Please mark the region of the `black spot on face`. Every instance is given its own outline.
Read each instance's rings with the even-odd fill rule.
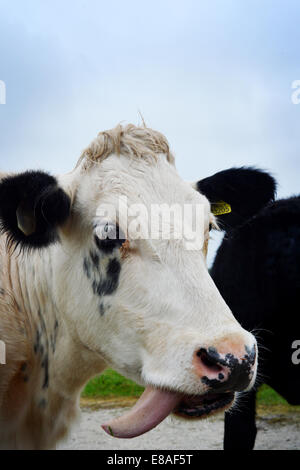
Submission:
[[[88,278],[92,277],[91,276],[91,269],[90,262],[88,258],[84,258],[83,267],[85,273]]]
[[[101,268],[101,257],[90,249],[89,256],[84,258],[83,264],[83,268],[87,278],[92,280],[92,289],[94,294],[100,297],[107,295],[110,295],[117,289],[118,285],[121,268],[120,262],[117,258],[113,258],[109,259],[105,274]],[[104,315],[104,308],[99,306],[100,315]],[[116,240],[111,240],[114,242]]]
[[[93,264],[96,268],[99,266],[99,257],[97,253],[90,251],[90,258]]]
[[[102,240],[95,236],[94,239],[98,249],[104,253],[107,254],[111,254],[116,247],[116,240],[112,240],[106,239],[108,240]]]
[[[118,284],[118,280],[117,279],[105,278],[107,279],[103,279],[98,282],[94,280],[92,286],[94,294],[98,295],[100,297],[107,295],[111,295],[116,289]]]
[[[110,260],[107,266],[107,276],[111,278],[119,277],[120,272],[121,268],[120,262],[115,258],[114,258]]]
[[[101,316],[103,316],[105,312],[105,309],[103,303],[101,302],[99,306],[99,311]]]
[[[94,293],[100,296],[107,295],[111,294],[117,289],[119,280],[119,276],[121,268],[120,262],[114,258],[109,261],[106,271],[106,278],[102,278],[98,283],[96,282],[93,283],[93,289]]]

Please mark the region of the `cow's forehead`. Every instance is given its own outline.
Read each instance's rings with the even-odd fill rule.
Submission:
[[[170,206],[175,204],[184,205],[201,205],[206,221],[208,221],[210,212],[210,205],[206,197],[195,190],[190,183],[184,181],[178,174],[173,164],[169,162],[164,155],[159,155],[155,161],[138,159],[133,160],[123,155],[112,154],[103,161],[92,166],[89,170],[82,173],[78,179],[78,185],[77,196],[79,203],[85,205],[87,217],[95,217],[100,205],[109,204],[118,205],[120,197],[126,198],[127,205],[142,204],[148,209],[154,204],[166,204]]]

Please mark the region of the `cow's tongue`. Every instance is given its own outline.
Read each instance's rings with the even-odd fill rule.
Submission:
[[[136,437],[152,429],[170,414],[182,398],[182,395],[178,393],[160,390],[152,387],[147,387],[138,401],[131,410],[122,416],[102,425],[102,428],[109,434],[115,437],[122,438],[131,438]]]

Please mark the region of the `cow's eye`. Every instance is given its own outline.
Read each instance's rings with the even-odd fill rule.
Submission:
[[[117,234],[118,228],[117,224],[114,224],[109,222],[105,222],[105,223],[97,225],[95,228],[95,234],[98,238],[100,240],[106,240],[108,239],[113,240],[117,238]]]
[[[103,250],[110,251],[116,247],[122,245],[125,241],[125,237],[123,233],[120,229],[118,225],[110,222],[106,222],[95,227],[95,240],[98,247]]]

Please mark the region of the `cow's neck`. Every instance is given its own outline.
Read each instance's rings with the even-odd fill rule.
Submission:
[[[20,362],[17,372],[18,378],[17,382],[21,381],[25,391],[24,396],[24,416],[30,421],[32,429],[37,426],[38,431],[32,442],[28,442],[28,447],[32,446],[45,447],[53,446],[58,437],[65,433],[71,420],[77,414],[80,391],[87,380],[93,375],[101,371],[106,365],[99,359],[95,359],[94,354],[84,347],[76,337],[76,333],[66,326],[63,313],[55,303],[53,289],[53,277],[52,248],[45,250],[20,253],[16,250],[12,255],[6,257],[6,262],[2,270],[2,277],[0,285],[7,296],[12,296],[18,316],[25,319],[24,326],[24,334],[28,343],[28,358]],[[41,429],[45,430],[44,437]]]

